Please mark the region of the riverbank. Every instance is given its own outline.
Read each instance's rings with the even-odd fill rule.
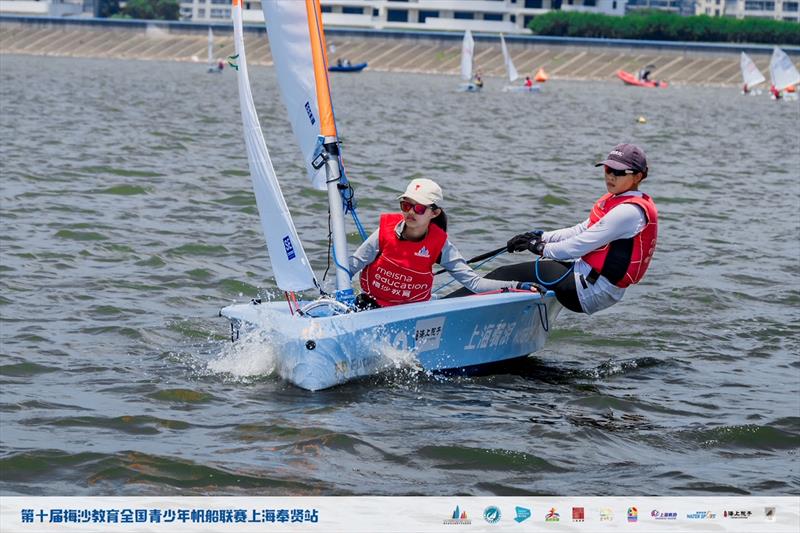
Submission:
[[[669,80],[672,84],[736,85],[740,84],[739,52],[743,50],[750,54],[761,71],[767,73],[771,47],[755,45],[736,46],[720,44],[554,38],[527,36],[507,36],[507,42],[517,69],[523,77],[541,67],[554,79],[578,79],[595,80],[614,79],[616,70],[636,71],[644,64],[655,64],[652,78]],[[207,57],[207,25],[142,21],[116,21],[105,19],[52,19],[29,17],[0,17],[0,54],[21,54],[74,57],[205,62]],[[370,70],[457,75],[460,69],[461,36],[456,34],[359,30],[332,28],[326,31],[329,43],[336,48],[330,59],[347,58],[354,62],[368,62]],[[499,41],[495,35],[475,35],[475,68],[490,76],[505,76],[505,71]],[[270,66],[272,62],[264,26],[246,27],[245,37],[250,64]],[[214,58],[224,58],[234,52],[230,25],[216,25],[214,29]],[[795,62],[800,55],[800,47],[786,47]]]

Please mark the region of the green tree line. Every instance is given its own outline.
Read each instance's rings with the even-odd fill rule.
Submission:
[[[98,15],[101,17],[124,18],[159,20],[178,20],[180,8],[178,0],[128,0],[124,8],[120,9],[119,0],[99,0],[98,9]]]
[[[600,14],[557,11],[552,11],[532,19],[528,26],[536,35],[675,41],[751,43],[796,45],[800,44],[800,24],[795,22],[753,18],[745,19],[738,19],[726,17],[692,16],[682,16],[672,13],[660,11],[650,11],[636,12],[623,16],[612,16]]]

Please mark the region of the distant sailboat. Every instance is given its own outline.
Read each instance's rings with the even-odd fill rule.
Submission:
[[[223,69],[219,67],[214,60],[213,55],[213,31],[209,26],[208,33],[208,42],[207,49],[208,58],[207,60],[208,64],[207,73],[221,73]]]
[[[786,53],[778,47],[774,48],[772,57],[770,63],[770,70],[771,82],[774,90],[780,93],[785,91],[797,95],[795,86],[800,84],[800,74]]]
[[[741,54],[740,62],[743,80],[743,94],[760,94],[760,91],[752,92],[753,88],[765,81],[765,79],[763,75],[749,56],[744,51]]]
[[[500,34],[501,44],[501,49],[507,74],[510,82],[512,83],[520,77],[514,65],[506,44],[503,34]],[[521,92],[530,93],[539,92],[540,88],[532,84],[528,85],[510,85],[503,88],[504,92]]]
[[[466,30],[462,43],[461,68],[461,76],[463,80],[467,82],[459,86],[459,90],[463,92],[476,92],[481,90],[483,84],[479,77],[473,82],[473,65],[474,41],[470,30]]]

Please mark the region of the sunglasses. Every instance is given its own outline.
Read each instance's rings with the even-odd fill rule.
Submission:
[[[634,171],[629,169],[621,170],[614,169],[608,166],[609,165],[604,165],[604,169],[606,174],[611,174],[617,177],[621,177],[630,174],[634,174]]]
[[[420,215],[424,214],[426,210],[430,207],[422,204],[413,204],[407,201],[403,200],[404,201],[400,201],[400,207],[403,212],[407,212],[413,210],[415,214]]]

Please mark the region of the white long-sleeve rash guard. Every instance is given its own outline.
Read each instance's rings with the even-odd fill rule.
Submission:
[[[491,280],[480,277],[467,263],[456,247],[452,244],[448,238],[445,243],[441,253],[439,264],[449,272],[455,280],[474,293],[486,292],[506,288],[513,288],[517,286],[517,281],[509,281]],[[379,252],[379,245],[378,230],[375,230],[348,259],[348,266],[351,278],[360,271],[375,260]],[[395,234],[400,238],[405,224],[402,220],[395,228]]]
[[[592,268],[580,257],[615,240],[632,238],[643,230],[648,222],[642,209],[633,204],[622,204],[615,207],[595,224],[589,227],[589,218],[574,226],[543,233],[542,240],[546,243],[543,250],[543,257],[563,261],[574,261],[574,272],[577,294],[584,312],[591,314],[608,307],[622,299],[625,289],[616,286],[602,276],[593,284],[587,282],[582,283],[581,277],[585,280]],[[623,196],[643,196],[640,191],[627,191]]]

